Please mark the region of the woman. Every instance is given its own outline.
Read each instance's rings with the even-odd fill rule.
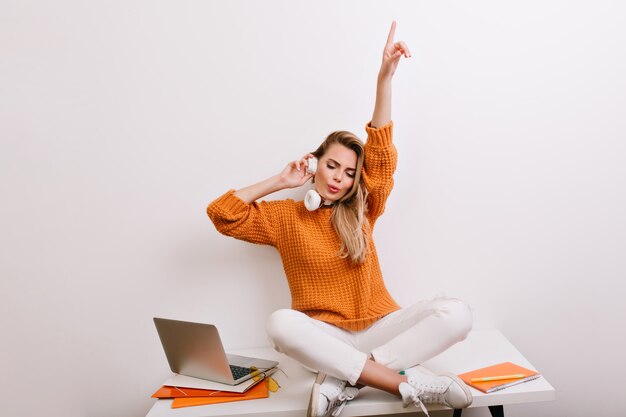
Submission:
[[[455,375],[431,375],[411,369],[402,374],[398,372],[424,362],[466,337],[471,328],[472,318],[469,308],[459,300],[441,299],[420,302],[408,308],[400,308],[389,294],[384,284],[372,235],[376,220],[383,212],[392,187],[397,158],[396,149],[392,142],[391,99],[391,80],[401,57],[410,58],[410,53],[405,42],[394,42],[395,21],[388,36],[378,77],[376,101],[372,119],[366,126],[367,138],[365,145],[353,133],[342,131],[331,133],[316,151],[288,164],[279,174],[246,188],[229,191],[209,205],[207,212],[217,229],[223,234],[254,243],[274,245],[280,253],[292,296],[292,309],[277,310],[268,320],[267,331],[276,349],[318,372],[310,397],[308,416],[338,415],[346,403],[359,393],[358,387],[369,386],[387,391],[402,398],[405,407],[412,403],[425,410],[423,403],[438,403],[454,408],[464,408],[473,401],[469,389]],[[309,211],[302,201],[288,200],[255,202],[260,198],[282,189],[300,187],[311,179],[320,198],[319,208]],[[310,172],[315,158],[318,163],[315,173]]]

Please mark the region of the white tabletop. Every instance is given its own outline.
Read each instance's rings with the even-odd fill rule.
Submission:
[[[314,374],[308,371],[295,361],[267,347],[231,352],[238,354],[278,360],[280,365],[288,377],[278,371],[274,377],[282,387],[277,393],[270,393],[270,398],[230,403],[172,409],[170,400],[157,400],[146,417],[175,417],[248,416],[305,417],[311,387],[314,380]],[[530,369],[535,369],[529,361],[497,330],[473,330],[466,340],[458,344],[422,365],[434,372],[452,372],[458,374],[502,362],[509,361]],[[474,399],[471,407],[485,407],[491,405],[501,405],[551,401],[555,399],[555,391],[545,378],[541,378],[517,385],[498,392],[486,394],[471,388]],[[415,408],[403,408],[401,400],[387,393],[369,388],[361,389],[359,396],[345,407],[340,416],[344,417],[415,412]],[[433,411],[444,407],[428,406]]]

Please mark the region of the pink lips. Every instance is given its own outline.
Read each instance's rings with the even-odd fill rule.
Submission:
[[[332,186],[329,185],[328,188],[331,193],[337,193],[341,190],[339,188]]]

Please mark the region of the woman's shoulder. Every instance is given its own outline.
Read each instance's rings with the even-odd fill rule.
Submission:
[[[280,213],[286,215],[294,214],[299,211],[301,207],[305,207],[303,201],[299,201],[288,198],[290,199],[268,200],[262,200],[255,202],[258,206],[275,213]]]
[[[264,204],[269,206],[278,207],[293,207],[297,205],[298,201],[288,198],[288,199],[266,200],[257,200],[258,205],[259,204]]]
[[[261,205],[275,216],[289,219],[296,227],[298,223],[307,224],[311,221],[316,222],[321,218],[329,218],[332,213],[332,206],[323,206],[318,209],[311,211],[306,208],[303,200],[285,199],[280,200],[266,200],[256,203]]]

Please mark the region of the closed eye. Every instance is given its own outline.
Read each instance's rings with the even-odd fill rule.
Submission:
[[[337,168],[342,165],[337,163],[332,159],[328,161],[326,165],[328,169],[333,170]],[[356,172],[353,168],[347,168],[345,172],[346,175],[350,178],[355,178]]]

